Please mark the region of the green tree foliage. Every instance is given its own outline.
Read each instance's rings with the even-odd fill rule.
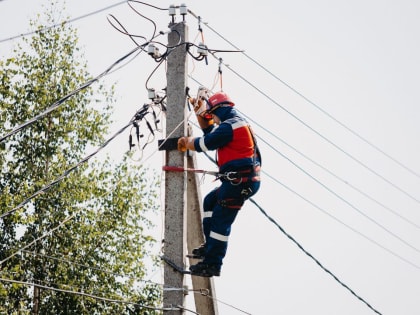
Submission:
[[[155,307],[161,304],[160,289],[143,281],[147,271],[146,264],[154,239],[147,233],[153,225],[147,215],[157,210],[157,177],[148,175],[147,170],[135,165],[127,157],[117,165],[107,158],[100,162],[81,163],[77,169],[17,210],[0,219],[0,277],[39,285],[33,286],[0,281],[0,314],[154,314],[158,312],[140,305]],[[83,159],[89,149],[102,143],[111,122],[113,90],[96,83],[74,95],[48,114],[4,140],[0,148],[0,213],[8,212],[30,196],[52,182]],[[64,23],[58,27],[45,29],[38,20],[30,24],[39,31],[31,38],[22,40],[13,53],[13,57],[0,62],[0,130],[3,135],[43,112],[53,104],[91,79],[78,44],[77,31]],[[45,14],[46,25],[53,25],[57,5],[53,2]],[[137,305],[108,302],[94,297],[135,302]],[[67,291],[83,293],[73,295]]]

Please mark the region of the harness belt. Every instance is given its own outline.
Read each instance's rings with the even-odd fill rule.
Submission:
[[[248,182],[249,181],[260,181],[260,171],[261,167],[258,165],[254,167],[250,167],[244,170],[233,171],[229,171],[224,173],[220,173],[213,171],[209,171],[197,169],[179,167],[175,166],[163,166],[161,170],[168,171],[183,172],[183,171],[199,173],[208,174],[216,176],[216,179],[220,179],[222,181],[228,181],[235,185],[239,185],[239,184]]]
[[[243,170],[238,171],[226,172],[223,177],[221,175],[220,179],[223,181],[230,181],[232,184],[237,185],[248,182],[249,181],[255,182],[260,181],[260,170],[261,168],[258,164],[257,166]]]

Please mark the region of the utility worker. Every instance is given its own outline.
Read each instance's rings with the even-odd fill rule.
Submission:
[[[220,276],[221,266],[227,250],[228,240],[231,230],[231,226],[245,201],[256,193],[260,186],[260,175],[261,156],[256,143],[255,138],[249,125],[244,118],[240,116],[234,108],[234,104],[226,93],[218,92],[211,96],[206,88],[200,88],[197,98],[189,100],[194,106],[198,121],[204,134],[202,137],[182,137],[178,139],[178,151],[194,150],[200,152],[216,149],[221,185],[206,195],[203,202],[204,213],[203,218],[203,229],[206,242],[192,251],[193,257],[203,259],[198,263],[189,267],[192,275],[207,277]]]

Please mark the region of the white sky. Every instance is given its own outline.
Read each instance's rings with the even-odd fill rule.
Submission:
[[[420,225],[420,179],[359,139],[282,83],[269,75],[240,53],[225,53],[217,55],[235,71],[269,97],[263,95],[227,68],[223,67],[223,89],[231,95],[239,109],[265,128],[253,124],[263,155],[263,179],[261,191],[253,198],[288,232],[329,270],[381,313],[412,315],[420,312],[420,229],[413,224]],[[188,7],[219,33],[327,113],[418,174],[420,157],[419,128],[420,113],[418,95],[420,64],[420,37],[419,2],[413,0],[323,1],[319,0],[269,1],[216,1],[185,1]],[[266,315],[283,314],[362,315],[375,313],[327,274],[287,238],[249,202],[243,209],[234,225],[221,277],[215,279],[217,298],[248,313]],[[131,32],[149,37],[153,27],[124,4],[100,14],[75,22],[92,74],[97,75],[135,47],[131,40],[111,27],[106,18],[111,13]],[[133,62],[104,79],[103,83],[110,85],[115,82],[118,99],[115,112],[115,130],[121,128],[143,104],[148,102],[145,82],[156,63],[141,53]],[[29,31],[29,19],[44,11],[42,5],[49,2],[40,0],[5,0],[0,2],[0,40]],[[77,17],[119,2],[115,0],[88,1],[68,0],[66,6],[68,11],[63,17]],[[209,66],[201,62],[188,65],[191,75],[210,87],[218,70],[218,61],[209,56]],[[136,8],[157,23],[158,30],[166,30],[169,20],[168,13],[137,4]],[[214,49],[234,49],[204,25],[205,44]],[[128,148],[128,131],[115,140],[109,151],[117,161]],[[150,80],[149,85],[159,89],[166,87],[163,68]],[[195,18],[187,16],[191,42],[196,37],[198,24]],[[163,162],[161,152],[146,162],[159,172]],[[9,55],[13,41],[0,44],[0,58]],[[220,314],[242,314],[238,310],[219,304]],[[216,184],[207,176],[201,192],[203,196]],[[170,1],[153,1],[153,5],[165,7],[182,4]],[[145,156],[152,154],[157,147],[157,140],[146,149]],[[199,168],[213,168],[200,155]],[[294,151],[291,146],[320,165],[321,169]],[[196,91],[197,83],[190,81],[192,93]],[[410,223],[396,216],[393,212],[407,219]],[[290,190],[271,179],[277,179]]]

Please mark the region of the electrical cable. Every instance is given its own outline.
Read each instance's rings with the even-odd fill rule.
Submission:
[[[332,194],[339,199],[356,211],[361,215],[380,228],[407,246],[419,253],[420,253],[420,249],[419,249],[402,238],[371,217],[366,214],[358,208],[327,186],[308,172],[298,165],[288,157],[273,147],[270,143],[260,137],[258,138],[262,141],[278,154],[289,162],[306,175]]]
[[[240,312],[248,315],[252,315],[252,314],[245,311],[237,307],[223,301],[208,294],[204,295],[208,297],[209,297],[209,298],[218,302],[219,303],[223,304]],[[201,295],[203,295],[202,293]]]
[[[360,232],[349,226],[340,220],[331,215],[305,198],[303,198],[305,201],[309,202],[314,206],[340,223],[341,223],[355,232],[372,242],[393,255],[399,258],[413,266],[417,268],[420,268],[419,266],[404,258],[383,246],[376,242],[371,239]],[[355,209],[361,214],[393,236],[402,242],[416,251],[419,252],[419,249],[418,249],[392,232],[388,229],[377,222],[363,213],[359,209]],[[343,201],[343,199],[330,189],[321,183],[324,188],[325,188],[338,197]],[[264,141],[266,143],[274,150],[279,154],[284,157],[279,151],[274,149],[269,143]],[[291,159],[285,158],[288,160],[298,168],[300,169]],[[202,85],[201,83],[196,80],[197,79],[192,78],[197,84]],[[206,154],[206,155],[212,162],[216,164],[214,160]],[[313,178],[309,173],[308,176],[317,181],[317,180]],[[350,205],[354,208],[354,206],[345,201],[346,203]],[[286,186],[286,188],[295,193],[295,192],[291,190]],[[297,195],[302,198],[298,193]]]
[[[130,37],[130,39],[137,45],[135,46],[140,46],[136,41],[134,38],[135,37],[141,38],[145,40],[146,40],[146,37],[139,35],[130,34],[126,29],[118,20],[114,15],[110,14],[109,16],[117,22],[118,24],[122,29],[122,30],[116,27],[112,22],[108,16],[107,19],[111,26],[113,27],[119,32]]]
[[[420,270],[420,266],[413,262],[405,258],[377,242],[361,232],[352,227],[328,212],[327,211],[308,199],[277,179],[273,177],[269,174],[263,171],[261,172],[263,173],[274,181],[306,202],[315,208],[319,210],[337,222],[341,224],[352,231],[361,236],[373,244],[384,250],[395,257],[417,269]]]
[[[323,109],[313,101],[294,88],[265,67],[247,54],[242,50],[235,45],[206,23],[204,24],[217,35],[236,49],[242,52],[245,57],[246,57],[262,69],[284,85],[307,102],[312,105],[321,112],[328,117],[344,128],[352,134],[379,152],[398,165],[416,177],[420,178],[420,174],[396,159],[355,131],[334,117],[325,110]],[[198,19],[199,18],[196,14],[189,10],[188,11],[191,15]]]
[[[278,227],[282,233],[288,237],[297,246],[320,267],[327,273],[334,278],[335,282],[336,281],[349,291],[349,292],[362,302],[377,314],[382,314],[374,308],[367,302],[363,298],[358,295],[348,286],[344,283],[336,276],[329,270],[322,265],[319,260],[314,257],[314,256],[304,249],[302,245],[298,242],[289,234],[272,218],[267,214],[264,210],[253,198],[249,198],[250,202],[252,202],[266,217],[268,219]],[[293,191],[288,187],[283,184],[282,185],[290,191],[294,192],[296,194],[306,201],[313,205],[313,203],[304,198],[300,195]],[[345,225],[347,227],[354,231],[355,230],[343,222],[338,220],[333,216],[325,212],[331,217]],[[395,254],[381,245],[374,241],[368,238],[372,242],[391,253]],[[403,258],[397,255],[399,257],[404,261],[409,263],[419,269],[420,267],[415,265]],[[206,154],[206,155],[212,162],[216,162],[215,161]],[[363,236],[366,238],[364,235],[357,232],[358,234]],[[322,209],[320,208],[317,206],[318,209]]]
[[[0,137],[0,142],[1,142],[28,126],[47,115],[49,113],[56,109],[60,106],[68,99],[77,93],[88,87],[92,84],[108,74],[109,74],[112,69],[121,62],[139,50],[143,48],[147,43],[135,48],[115,62],[103,72],[96,77],[86,82],[82,85],[54,103],[49,107],[41,113],[29,120],[15,128],[4,136]]]
[[[128,274],[122,274],[100,268],[87,265],[77,262],[62,258],[56,257],[49,255],[39,253],[26,250],[21,250],[22,253],[24,253],[35,256],[46,258],[48,259],[66,263],[70,265],[98,271],[118,277],[131,279],[132,280],[138,281],[155,285],[159,286],[163,286],[162,284],[156,283],[149,280],[143,280]]]
[[[384,226],[369,216],[364,213],[363,212],[341,196],[321,182],[302,168],[294,162],[289,158],[276,149],[268,142],[263,139],[260,139],[265,143],[273,150],[278,154],[287,160],[291,163],[297,168],[319,184],[335,196],[344,202],[360,214],[379,227],[409,247],[418,252],[420,252],[420,250]],[[407,219],[400,215],[397,215],[404,219],[408,222],[415,226],[419,226],[413,222]],[[393,213],[397,214],[394,210]],[[244,115],[248,118],[248,116]]]
[[[391,186],[411,199],[416,202],[420,204],[420,200],[400,187],[389,180],[368,166],[345,150],[322,134],[291,112],[284,107],[244,77],[234,70],[230,66],[225,64],[226,67],[245,82],[255,89],[284,111],[306,127],[317,135],[351,159],[364,168]]]
[[[42,28],[42,29],[18,35],[0,40],[0,43],[4,42],[31,35],[41,32],[42,32],[61,26],[65,24],[71,23],[84,18],[97,14],[104,11],[120,5],[126,2],[126,0],[125,1],[121,1],[115,4],[109,6],[89,13],[69,20],[54,24],[50,26]]]
[[[128,0],[127,3],[134,12],[143,18],[147,20],[153,24],[154,30],[152,35],[151,38],[154,38],[156,34],[156,31],[157,27],[155,22],[151,19],[145,16],[140,13],[130,4],[130,0]]]
[[[360,189],[351,184],[346,180],[340,177],[336,174],[331,171],[326,167],[317,162],[309,157],[275,134],[260,124],[248,115],[237,109],[244,117],[276,139],[280,141],[288,147],[315,165],[335,178],[339,180],[354,190],[375,203],[388,211],[402,220],[420,230],[420,225],[405,217],[399,213],[395,210],[387,206],[381,202],[364,192]]]
[[[396,253],[383,245],[364,234],[346,223],[333,215],[321,207],[305,197],[301,194],[296,191],[269,174],[263,170],[261,170],[261,173],[268,177],[281,186],[298,197],[323,213],[335,221],[339,223],[353,232],[357,234],[373,244],[387,252],[393,256],[413,267],[420,270],[420,266]],[[205,152],[203,152],[206,157],[216,165],[216,161]]]
[[[105,302],[131,305],[151,310],[166,311],[179,311],[182,310],[178,307],[174,308],[174,307],[159,308],[145,305],[125,300],[114,299],[95,295],[83,292],[79,292],[70,290],[56,288],[39,284],[34,282],[29,282],[14,280],[12,279],[0,278],[0,281],[12,283],[20,285],[24,285],[33,287],[37,287],[46,290],[54,291],[64,293],[93,298],[93,299]]]
[[[31,246],[38,241],[44,238],[55,231],[61,227],[66,223],[72,219],[76,214],[77,213],[73,213],[62,221],[54,228],[46,232],[42,235],[23,247],[17,250],[17,251],[0,261],[0,266],[7,261],[15,256],[20,252]]]
[[[268,215],[264,209],[260,206],[258,204],[253,198],[248,199],[258,208],[267,219],[277,226],[279,230],[297,246],[302,251],[316,263],[323,270],[328,274],[333,277],[336,282],[337,282],[350,292],[354,296],[362,302],[369,308],[377,314],[382,314],[360,296],[355,293],[351,288],[344,283],[335,275],[332,272],[322,265],[322,263],[306,250],[305,250],[301,244],[297,241],[280,226],[273,218]]]
[[[42,193],[45,192],[69,175],[72,171],[76,170],[79,166],[86,162],[104,148],[114,139],[133,123],[133,118],[131,121],[118,131],[110,138],[106,141],[93,152],[87,156],[67,170],[60,176],[53,181],[46,185],[42,188],[34,193],[29,197],[24,200],[18,205],[12,209],[0,215],[0,219],[1,219],[13,213],[24,206],[31,200]]]
[[[165,8],[162,8],[152,5],[148,3],[136,0],[128,0],[128,2],[134,2],[142,4],[153,8],[159,10],[166,11],[169,9]]]

